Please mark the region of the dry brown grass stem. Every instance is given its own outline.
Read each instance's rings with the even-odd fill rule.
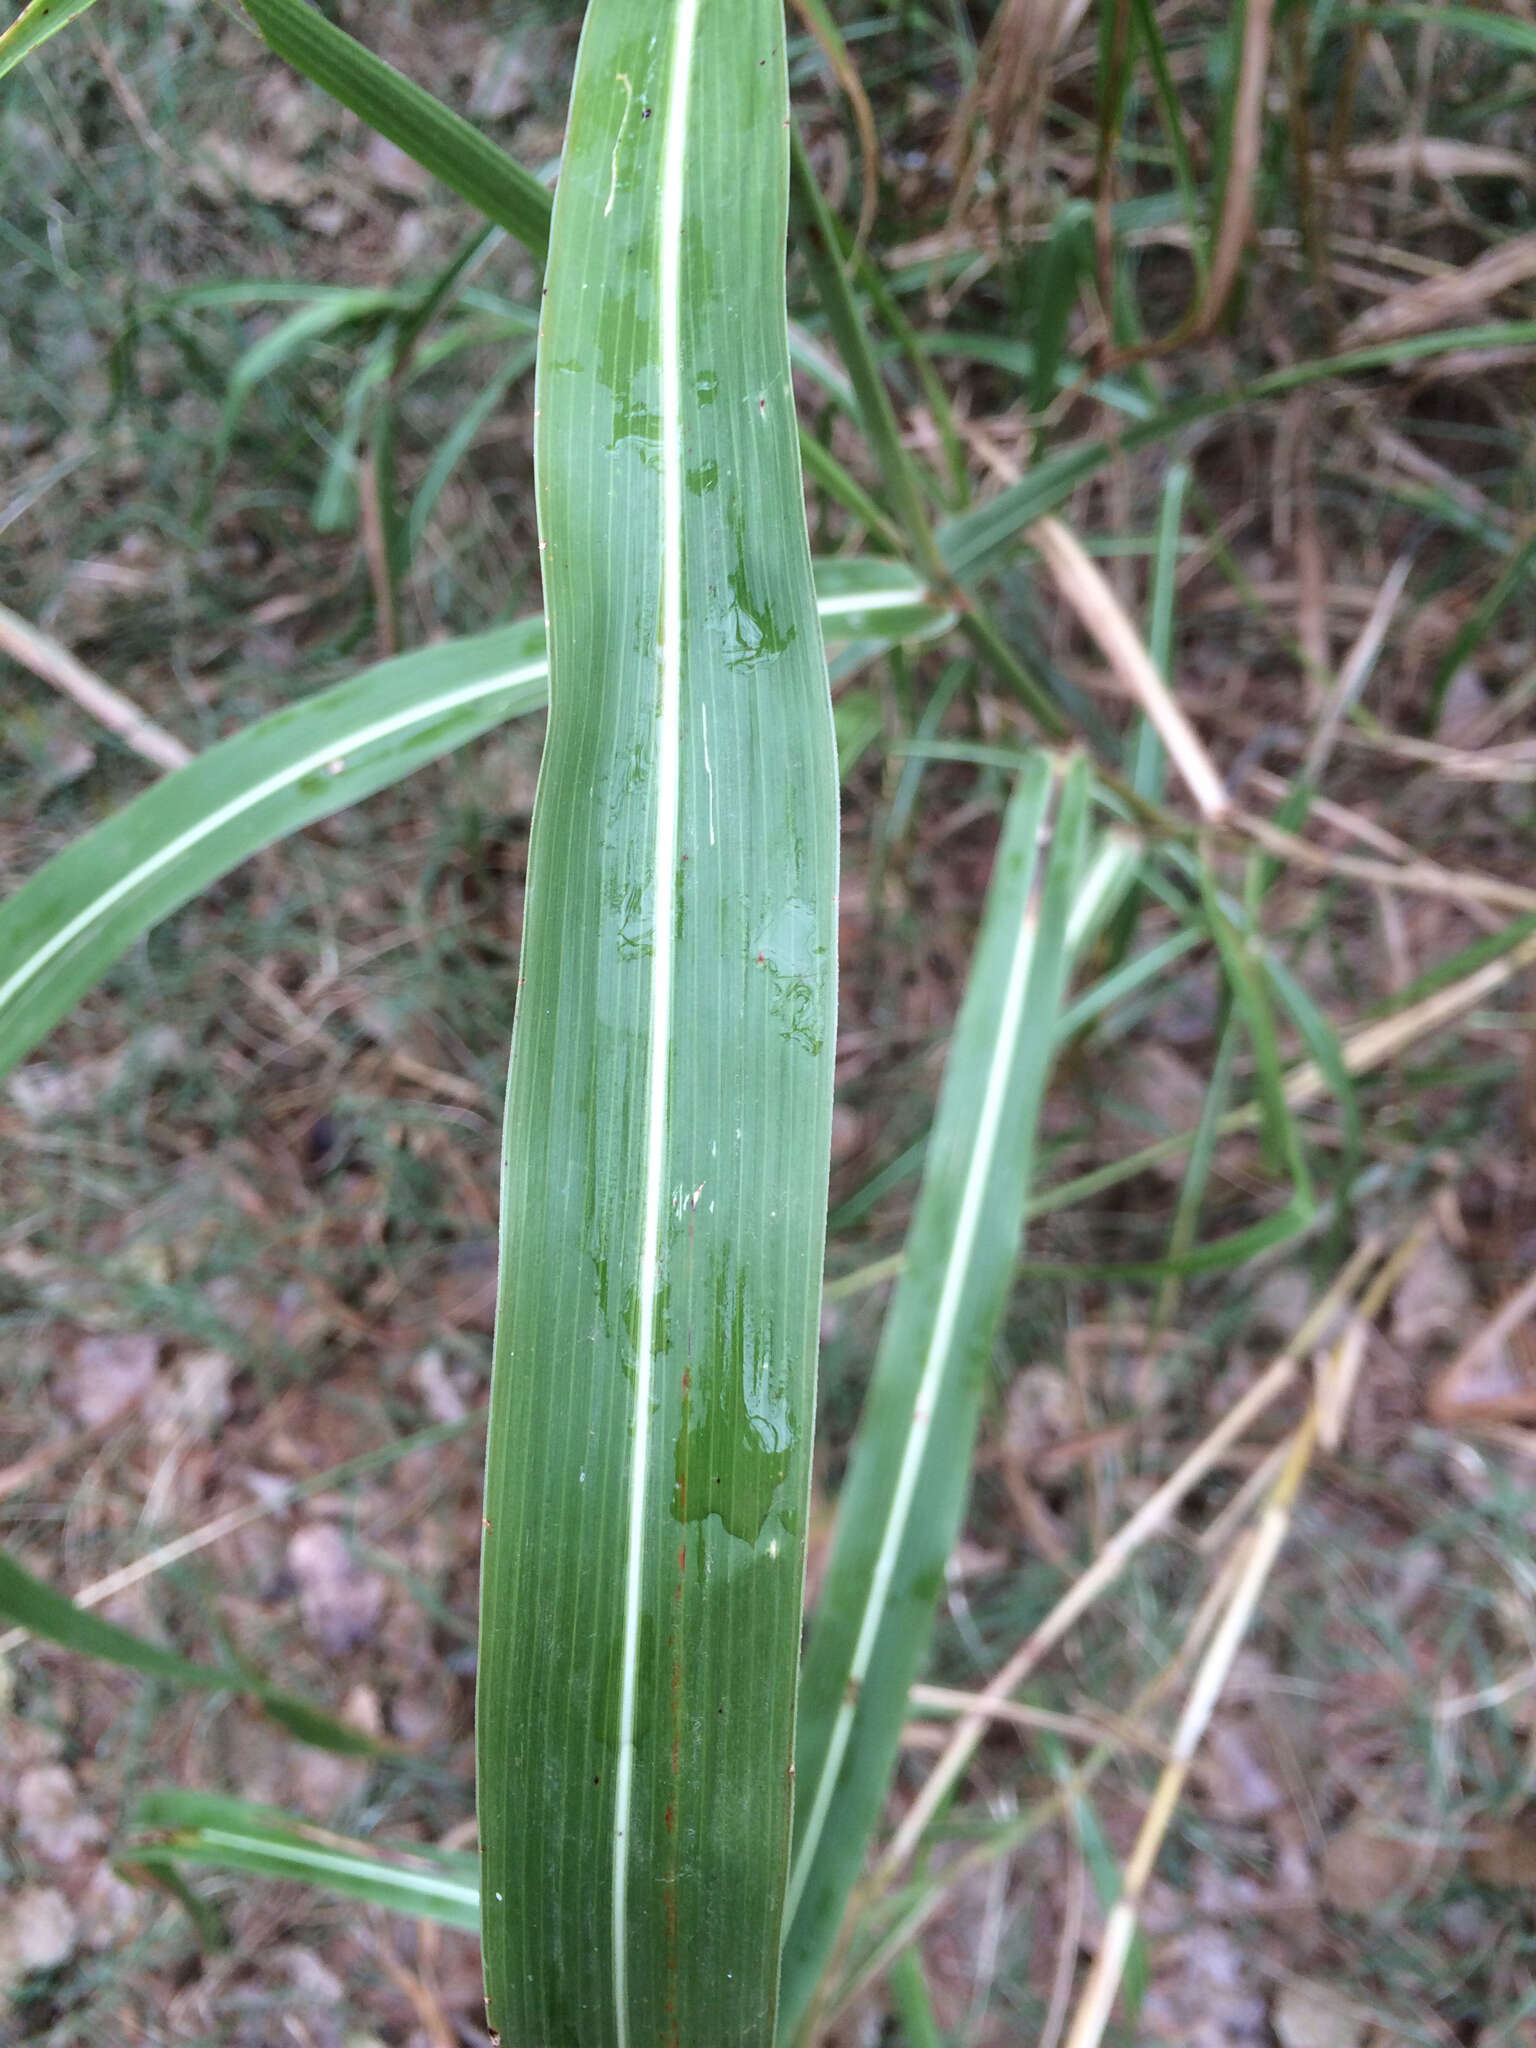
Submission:
[[[1509,1295],[1485,1324],[1437,1378],[1427,1403],[1432,1417],[1443,1424],[1478,1420],[1478,1403],[1474,1400],[1448,1399],[1448,1390],[1455,1389],[1536,1312],[1536,1274],[1532,1274],[1522,1285]],[[1486,1403],[1488,1419],[1516,1420],[1515,1409],[1520,1409],[1520,1419],[1536,1410],[1536,1391],[1526,1398],[1503,1396]]]
[[[1053,1974],[1050,2001],[1036,2048],[1056,2048],[1068,2018],[1077,1958],[1081,1944],[1086,1902],[1086,1861],[1079,1841],[1074,1840],[1070,1850],[1070,1871]]]
[[[1106,578],[1063,522],[1048,516],[1030,526],[1027,537],[1045,562],[1059,591],[1098,646],[1124,689],[1137,703],[1163,743],[1203,818],[1210,823],[1222,822],[1230,812],[1231,802],[1211,759],[1147,651],[1135,627]]]
[[[1340,335],[1340,347],[1345,350],[1465,323],[1505,291],[1536,277],[1536,233],[1527,233],[1503,242],[1465,267],[1400,290],[1350,323]]]
[[[1172,1757],[1162,1773],[1123,1875],[1120,1895],[1111,1911],[1066,2041],[1066,2048],[1098,2048],[1115,2001],[1139,1918],[1142,1898],[1197,1749],[1288,1530],[1291,1504],[1309,1460],[1315,1429],[1310,1418],[1296,1438],[1258,1528],[1241,1549],[1242,1567],[1238,1585],[1198,1671],[1175,1732]]]
[[[1504,955],[1393,1016],[1364,1027],[1344,1039],[1341,1047],[1345,1069],[1354,1077],[1373,1070],[1467,1010],[1536,961],[1536,934],[1532,934]],[[1291,1070],[1284,1082],[1285,1099],[1292,1108],[1303,1107],[1328,1093],[1329,1082],[1315,1063],[1309,1061]]]
[[[159,769],[170,770],[184,766],[193,759],[192,751],[138,708],[130,699],[96,675],[59,643],[8,608],[0,604],[0,651],[70,698],[105,728],[113,732],[133,751]]]
[[[1136,703],[1153,726],[1206,823],[1220,823],[1230,815],[1231,802],[1215,766],[1178,701],[1155,665],[1136,627],[1112,586],[1066,525],[1050,514],[1027,527],[1025,537],[1047,567],[1058,591],[1102,653],[1121,688]],[[978,426],[968,425],[963,430],[984,459],[1005,483],[1019,483],[1024,473],[1012,456],[1002,449]]]
[[[1085,1983],[1065,2048],[1098,2048],[1118,1993],[1146,1889],[1202,1739],[1291,1526],[1295,1503],[1317,1447],[1337,1448],[1363,1353],[1367,1328],[1421,1244],[1427,1225],[1422,1222],[1401,1242],[1377,1272],[1319,1366],[1313,1399],[1302,1422],[1283,1447],[1279,1467],[1256,1526],[1239,1553],[1242,1560],[1236,1585],[1191,1686],[1172,1739],[1171,1756],[1160,1777],[1123,1872],[1119,1896],[1108,1917],[1100,1946]],[[1359,1269],[1364,1245],[1347,1270]],[[1369,1262],[1374,1264],[1380,1244],[1371,1245]]]
[[[1258,1502],[1268,1494],[1274,1484],[1287,1453],[1287,1443],[1282,1439],[1261,1457],[1234,1493],[1196,1538],[1195,1549],[1201,1556],[1227,1555],[1242,1528],[1250,1519]]]
[[[1399,865],[1322,849],[1254,814],[1238,810],[1233,819],[1236,829],[1282,861],[1321,873],[1329,873],[1367,883],[1462,902],[1477,901],[1524,913],[1536,910],[1536,891],[1495,877],[1444,868],[1421,858]]]
[[[1326,692],[1315,730],[1303,762],[1303,774],[1310,783],[1319,783],[1327,765],[1343,718],[1354,705],[1375,664],[1405,588],[1412,565],[1412,556],[1406,553],[1399,557],[1383,580],[1374,605],[1342,664],[1331,688]]]
[[[1297,1362],[1320,1336],[1380,1249],[1375,1240],[1367,1240],[1307,1317],[1292,1342],[1220,1422],[1109,1541],[1099,1555],[988,1684],[980,1697],[985,1702],[1008,1698],[1107,1589],[1138,1550],[1165,1527],[1178,1504],[1297,1378]],[[987,1726],[985,1713],[974,1710],[964,1718],[901,1824],[878,1867],[878,1876],[888,1881],[909,1860],[948,1791],[975,1752]]]
[[[878,208],[880,151],[875,117],[861,77],[823,7],[810,0],[795,0],[795,9],[824,56],[851,108],[860,142],[862,171],[862,192],[854,255],[861,253],[868,240]]]
[[[1523,154],[1494,146],[1445,137],[1407,136],[1388,141],[1353,145],[1345,153],[1343,161],[1346,172],[1361,176],[1397,176],[1403,172],[1436,180],[1466,177],[1499,177],[1512,179],[1526,186],[1536,181],[1536,168]],[[1320,173],[1327,169],[1326,160],[1319,152],[1313,167]]]
[[[1123,1737],[1107,1740],[1062,1781],[1059,1788],[1022,1814],[1015,1825],[1007,1827],[954,1860],[847,1979],[831,1991],[835,1968],[823,1980],[825,1989],[802,2038],[816,2038],[819,2024],[836,2022],[963,1886],[1005,1854],[1025,1834],[1033,1835],[1062,1818],[1087,1793],[1100,1773],[1127,1746]],[[1179,1683],[1183,1674],[1200,1654],[1227,1605],[1242,1558],[1240,1549],[1223,1559],[1173,1656],[1133,1700],[1122,1725],[1139,1727]],[[878,1888],[878,1869],[852,1904],[840,1937],[840,1960],[863,1905]]]
[[[1243,35],[1223,203],[1205,296],[1186,339],[1202,339],[1216,325],[1236,278],[1254,217],[1253,192],[1262,147],[1264,96],[1270,56],[1273,0],[1248,0],[1244,12]]]
[[[954,1716],[977,1712],[996,1723],[1057,1734],[1069,1739],[1097,1744],[1109,1739],[1161,1756],[1166,1754],[1166,1746],[1132,1724],[1119,1722],[1109,1717],[1061,1713],[1009,1700],[992,1699],[983,1694],[947,1687],[916,1684],[907,1693],[910,1706],[934,1713]]]
[[[979,50],[975,78],[951,120],[940,152],[954,169],[957,183],[949,217],[959,225],[966,212],[988,149],[1003,151],[1018,123],[1035,115],[1047,96],[1052,55],[1071,37],[1087,11],[1087,0],[1006,0],[993,19]]]
[[[1274,0],[1247,0],[1243,17],[1243,37],[1234,96],[1226,178],[1209,270],[1201,296],[1170,332],[1122,349],[1106,349],[1100,367],[1106,371],[1208,339],[1218,324],[1236,282],[1254,226],[1254,193],[1264,134],[1264,106],[1271,54]],[[1098,231],[1102,293],[1106,300],[1109,204],[1113,195],[1109,177],[1110,164],[1101,148],[1098,181]],[[1188,246],[1189,232],[1184,223],[1154,226],[1147,239]],[[1133,233],[1122,238],[1128,246],[1144,238]]]
[[[1313,795],[1310,808],[1313,816],[1394,861],[1405,862],[1416,858],[1415,850],[1399,837],[1370,817],[1325,797]],[[1289,780],[1263,769],[1253,769],[1247,779],[1247,785],[1259,793],[1281,802],[1294,786]]]
[[[374,600],[378,651],[384,659],[399,652],[400,638],[397,598],[390,564],[380,467],[371,451],[361,457],[358,473],[358,500],[363,547]]]

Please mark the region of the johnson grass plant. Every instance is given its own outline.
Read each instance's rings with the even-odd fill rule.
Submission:
[[[1218,39],[1215,129],[1191,157],[1162,17],[1150,6],[1106,7],[1099,33],[1095,205],[1067,200],[1037,239],[1012,334],[918,324],[988,244],[914,247],[884,268],[869,248],[881,167],[853,24],[808,4],[788,23],[773,0],[591,0],[583,24],[555,191],[301,0],[244,0],[266,44],[478,214],[425,281],[386,288],[229,279],[145,295],[133,318],[199,359],[199,317],[244,307],[275,316],[226,372],[201,510],[206,518],[260,392],[321,349],[352,351],[310,509],[317,532],[359,527],[380,660],[176,761],[187,749],[14,617],[4,644],[168,772],[38,867],[0,909],[0,1066],[16,1069],[148,930],[263,849],[548,705],[517,962],[503,965],[512,1030],[499,1194],[500,1257],[485,1477],[476,1699],[478,1855],[345,1837],[297,1815],[192,1786],[140,1798],[119,1861],[199,1911],[193,1867],[286,1879],[481,1934],[489,2027],[506,2044],[809,2043],[887,1980],[910,2040],[938,2039],[920,1941],[949,1901],[1066,1817],[1109,1917],[1067,2029],[1078,1942],[1066,1938],[1041,2038],[1091,2048],[1146,1976],[1137,1916],[1193,1760],[1319,1456],[1338,1451],[1363,1342],[1424,1234],[1367,1212],[1383,1182],[1365,1141],[1361,1081],[1500,990],[1536,953],[1531,892],[1362,830],[1340,851],[1315,832],[1333,749],[1383,734],[1354,714],[1412,562],[1386,576],[1345,662],[1305,646],[1310,736],[1273,814],[1213,764],[1173,685],[1181,582],[1196,552],[1241,575],[1182,458],[1161,476],[1141,614],[1063,516],[1082,487],[1215,421],[1445,354],[1530,350],[1536,323],[1444,291],[1454,318],[1341,321],[1321,272],[1317,347],[1182,396],[1154,368],[1231,316],[1261,191],[1266,81],[1288,79],[1302,171],[1327,152],[1307,71],[1348,93],[1358,24],[1249,6]],[[1324,1275],[1262,1375],[1078,1567],[974,1685],[921,1690],[974,1476],[991,1359],[1031,1278],[1146,1290],[1152,1355],[1193,1284],[1307,1247]],[[918,1183],[901,1247],[824,1276],[838,1007],[839,785],[884,744],[887,856],[939,763],[973,772],[1000,829],[931,1122],[840,1208],[846,1217]],[[1036,1716],[1056,1789],[978,1833],[950,1804],[989,1727],[1031,1714],[1017,1693],[1279,1401],[1300,1412],[1223,1509],[1227,1555],[1154,1681],[1092,1718]],[[444,496],[504,393],[533,366],[541,614],[413,648],[405,595]],[[1192,1117],[1094,1170],[1037,1180],[1055,1066],[1125,1038],[1192,957],[1209,969],[1214,1059]],[[1474,909],[1481,931],[1401,977],[1383,1014],[1340,1027],[1266,919],[1291,874]],[[209,1663],[160,1647],[0,1555],[0,1610],[19,1630],[176,1686],[241,1695],[297,1739],[400,1770],[409,1760],[235,1653]],[[803,1629],[821,1327],[889,1288],[812,1612]],[[1009,233],[1007,110],[993,81],[1032,49],[1027,8],[997,8],[951,134],[957,203],[980,192]],[[1027,1219],[1060,1214],[1156,1168],[1177,1176],[1160,1242],[1131,1213],[1123,1253],[1019,1266]],[[1498,561],[1432,677],[1432,706],[1521,592],[1530,533],[1431,475],[1419,515],[1475,525]],[[830,202],[790,112],[790,48],[849,93],[863,201]],[[1173,1723],[1132,1849],[1118,1869],[1093,1815],[1094,1787],[1168,1701]],[[400,441],[418,383],[492,349],[498,363],[406,491]],[[1027,557],[1120,695],[1111,717],[1057,657],[1012,578]],[[973,427],[937,366],[959,361],[1019,384],[1027,428],[1006,448]],[[34,0],[0,39],[0,69],[46,67],[89,0]],[[1187,257],[1186,303],[1143,307],[1132,250],[1150,229]],[[904,1736],[920,1703],[958,1719],[931,1769],[891,1805]],[[1532,52],[1524,21],[1463,10],[1377,10],[1400,20]],[[1234,1227],[1209,1222],[1219,1148],[1244,1133],[1255,1196]],[[522,245],[539,281],[523,299],[479,280],[502,237]],[[1167,167],[1157,203],[1115,199],[1122,145]],[[1312,261],[1328,230],[1308,185],[1297,246]],[[945,722],[966,691],[988,705],[986,727]],[[1082,306],[1094,308],[1091,363],[1067,346]],[[1020,1497],[1047,1547],[1055,1525],[1025,1479]],[[1053,431],[1083,386],[1092,426]],[[786,317],[785,229],[802,317]]]

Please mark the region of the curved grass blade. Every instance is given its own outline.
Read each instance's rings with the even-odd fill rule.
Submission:
[[[1242,409],[1324,380],[1342,378],[1467,349],[1527,345],[1536,340],[1536,321],[1513,321],[1419,335],[1287,366],[1235,389],[1169,406],[1145,419],[1132,420],[1115,436],[1079,442],[1039,461],[1018,484],[1008,486],[995,497],[939,526],[934,537],[949,573],[967,584],[985,573],[1000,553],[1016,544],[1022,529],[1063,503],[1080,483],[1119,454],[1128,454],[1171,437],[1185,426]]]
[[[95,0],[32,0],[0,35],[0,79],[4,76],[40,44],[93,4]]]
[[[471,1853],[455,1853],[414,1845],[388,1849],[314,1827],[300,1817],[229,1796],[164,1789],[141,1796],[128,1823],[135,1834],[114,1859],[126,1873],[176,1871],[187,1864],[310,1884],[334,1894],[477,1934],[480,1914],[477,1858]]]
[[[483,636],[404,656],[365,671],[210,748],[58,854],[0,907],[0,1073],[24,1056],[143,931],[265,845],[372,793],[509,717],[544,703],[546,675],[542,621],[527,621]]]
[[[437,449],[412,499],[407,522],[406,553],[412,560],[420,550],[436,506],[450,478],[509,389],[534,365],[535,346],[530,342],[510,351],[499,369],[460,416]]]
[[[208,490],[228,458],[241,417],[257,385],[293,357],[334,333],[361,323],[374,323],[409,303],[408,296],[399,292],[359,288],[314,298],[248,347],[230,373],[214,447]]]
[[[551,201],[540,182],[471,124],[339,29],[306,0],[241,0],[244,8],[271,49],[524,245],[541,262],[547,253]]]
[[[1068,767],[1043,878],[1037,851],[1055,780],[1051,762],[1038,756],[1024,768],[1008,810],[980,938],[947,1067],[901,1282],[889,1312],[839,1511],[832,1556],[806,1656],[797,1757],[796,1841],[784,1959],[782,2036],[794,2040],[832,1945],[886,1795],[911,1686],[928,1639],[938,1590],[963,1509],[985,1369],[1010,1288],[1030,1177],[1033,1139],[1067,976],[1069,919],[1084,869],[1087,769],[1080,760]]]
[[[1238,1033],[1228,1005],[1217,1039],[1216,1053],[1184,1171],[1168,1245],[1167,1260],[1173,1266],[1194,1248],[1219,1141],[1221,1120],[1228,1106],[1233,1066],[1238,1044]],[[1154,1312],[1154,1328],[1168,1328],[1177,1313],[1183,1274],[1171,1270],[1163,1281]]]
[[[792,1741],[831,1106],[837,838],[834,733],[810,573],[789,375],[784,294],[787,80],[778,0],[593,0],[584,27],[557,203],[539,367],[537,473],[552,658],[551,717],[534,823],[504,1151],[503,1266],[492,1390],[477,1717],[484,1947],[491,2022],[509,2048],[579,2040],[584,2048],[765,2048],[771,2042],[790,1823]]]
[[[149,1642],[81,1608],[28,1573],[12,1559],[0,1551],[0,1614],[37,1636],[58,1645],[190,1689],[236,1693],[251,1698],[277,1723],[309,1745],[346,1754],[381,1754],[381,1746],[304,1699],[282,1692],[240,1668],[202,1665]]]
[[[921,470],[903,443],[893,407],[859,306],[846,274],[841,232],[816,181],[798,133],[791,129],[791,164],[797,234],[816,292],[855,394],[859,419],[879,464],[890,500],[914,563],[937,588],[951,585],[951,567],[930,523],[924,491],[934,480]],[[974,601],[959,613],[960,628],[1024,703],[1043,733],[1063,738],[1069,729],[1067,720],[1028,671],[983,606]]]
[[[21,1060],[143,932],[266,845],[375,792],[514,716],[543,708],[548,674],[543,620],[532,619],[375,665],[213,746],[66,848],[0,906],[0,1076]],[[920,582],[899,563],[845,558],[817,565],[818,600],[825,636],[871,655],[899,639],[923,638],[946,629],[951,616],[930,602]]]
[[[1521,56],[1536,57],[1536,25],[1512,13],[1457,5],[1393,5],[1351,11],[1349,19],[1368,23],[1372,28],[1385,23],[1428,26],[1438,31],[1451,30],[1469,34]]]

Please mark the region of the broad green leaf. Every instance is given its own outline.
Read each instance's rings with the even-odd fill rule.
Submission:
[[[509,718],[543,707],[548,682],[543,621],[532,619],[373,666],[209,748],[57,855],[0,906],[0,1075],[20,1061],[143,932],[261,848],[386,786]],[[930,603],[920,583],[899,563],[847,557],[817,565],[818,598],[825,635],[871,653],[900,638],[925,638],[946,628],[952,616]]]
[[[777,0],[595,0],[586,16],[556,207],[539,367],[536,469],[552,659],[550,723],[534,821],[503,1169],[503,1260],[489,1437],[478,1716],[483,1932],[491,2022],[507,2047],[766,2048],[772,2037],[791,1806],[793,1721],[828,1160],[834,1001],[837,822],[833,727],[810,573],[786,344],[784,261],[787,191],[784,23]]]
[[[0,35],[0,79],[33,50],[93,4],[93,0],[32,0]]]
[[[201,1665],[105,1621],[45,1585],[0,1551],[0,1616],[55,1644],[189,1689],[232,1692],[250,1697],[273,1719],[301,1740],[320,1748],[351,1754],[378,1754],[380,1746],[305,1700],[282,1692],[241,1668]]]
[[[235,1798],[200,1792],[163,1790],[141,1796],[128,1822],[134,1833],[115,1859],[127,1871],[166,1871],[188,1864],[310,1884],[331,1893],[477,1933],[480,1920],[477,1858],[471,1853],[453,1853],[412,1844],[385,1847],[331,1833],[290,1814]]]
[[[522,243],[541,261],[548,248],[550,196],[536,178],[468,122],[339,29],[306,0],[241,0],[264,40],[280,56]]]
[[[832,1553],[806,1656],[796,1763],[796,1839],[784,1960],[782,2034],[793,2041],[833,1944],[888,1790],[911,1686],[927,1643],[944,1569],[963,1511],[985,1371],[1010,1288],[1031,1172],[1033,1141],[1067,975],[1069,918],[1083,878],[1087,776],[1080,759],[1067,770],[1043,879],[1038,849],[1056,778],[1050,761],[1038,755],[1022,771],[1007,813],[977,951],[953,1041],[901,1280],[888,1315],[839,1508]],[[1108,870],[1094,884],[1109,896],[1115,878]]]

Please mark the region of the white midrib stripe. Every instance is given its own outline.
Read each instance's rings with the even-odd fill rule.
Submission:
[[[863,592],[852,591],[819,597],[818,609],[823,622],[849,615],[893,609],[909,608],[931,602],[926,588],[914,582],[911,586],[895,587],[882,586],[877,589]]]
[[[637,1678],[647,1507],[647,1472],[664,1212],[680,773],[683,492],[681,324],[681,281],[688,96],[700,0],[679,0],[668,81],[658,228],[661,480],[660,700],[658,710],[653,863],[655,907],[651,959],[644,1206],[637,1287],[638,1317],[626,1551],[618,1755],[615,1792],[612,1881],[612,1966],[616,2048],[628,2048],[627,1973],[627,1876],[634,1775]]]
[[[943,1285],[925,1357],[901,1465],[854,1648],[845,1695],[839,1707],[788,1890],[785,1912],[786,1925],[795,1913],[811,1869],[857,1714],[858,1699],[874,1650],[932,1428],[939,1388],[947,1366],[998,1142],[1016,1043],[1020,1032],[1038,919],[1031,900],[1020,920],[970,1160]]]
[[[282,1861],[306,1870],[356,1878],[363,1875],[372,1881],[397,1883],[405,1895],[430,1896],[474,1907],[479,1901],[478,1885],[420,1872],[402,1870],[301,1845],[280,1843],[209,1827],[198,1828],[199,1838],[208,1845]]]
[[[0,1013],[64,950],[128,896],[229,823],[311,774],[355,755],[408,728],[498,692],[544,678],[548,660],[540,658],[451,689],[334,739],[324,748],[291,763],[231,799],[158,848],[102,892],[31,952],[0,986]],[[842,593],[819,600],[822,621],[834,621],[845,616],[907,607],[925,601],[923,588],[915,583],[911,588]]]
[[[543,677],[547,662],[542,658],[436,695],[427,703],[416,703],[370,725],[332,739],[327,746],[289,764],[224,803],[160,847],[97,896],[28,957],[0,987],[0,1011],[82,933],[101,920],[118,903],[226,825],[311,774],[324,769],[399,732],[496,692]],[[193,772],[198,764],[194,761],[183,773]]]

